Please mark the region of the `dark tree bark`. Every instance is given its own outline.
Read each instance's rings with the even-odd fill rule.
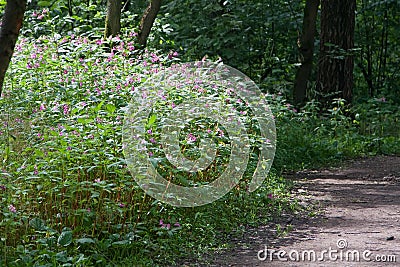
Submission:
[[[107,0],[107,12],[105,26],[105,30],[104,37],[107,38],[110,36],[116,36],[120,31],[121,25],[120,25],[122,2],[121,4],[121,0]]]
[[[160,9],[161,5],[161,0],[151,0],[151,1],[149,5],[143,15],[140,23],[138,37],[138,41],[140,45],[145,46],[146,46],[148,37],[156,17]]]
[[[366,17],[365,12],[362,12],[362,18],[363,26],[365,31],[363,41],[364,44],[362,49],[360,55],[361,62],[358,63],[358,67],[360,68],[367,83],[369,92],[369,96],[372,97],[375,95],[375,87],[373,79],[373,63],[372,54],[373,46],[370,41],[371,37],[371,33],[370,30],[372,26],[371,23],[374,23],[375,17],[373,14],[372,19]],[[362,0],[362,9],[367,11],[367,5],[368,0]],[[373,9],[372,14],[376,13]],[[365,69],[365,65],[367,66]]]
[[[8,68],[10,61],[14,51],[15,45],[21,29],[23,23],[23,19],[26,8],[26,0],[8,0],[5,8],[4,15],[2,21],[0,33],[0,97],[1,95],[2,89],[6,72]]]
[[[352,50],[354,46],[355,12],[356,0],[321,0],[321,25],[320,48],[320,53],[317,83],[317,89],[319,101],[326,108],[332,100],[339,97],[345,99],[349,104],[352,100],[353,78],[354,60]]]
[[[302,30],[302,34],[298,41],[300,56],[300,60],[301,64],[298,70],[297,70],[294,87],[294,100],[297,105],[301,105],[305,101],[308,82],[310,78],[312,71],[313,63],[314,45],[314,41],[316,29],[316,25],[319,3],[320,5],[320,0],[307,0],[304,10],[303,26]]]

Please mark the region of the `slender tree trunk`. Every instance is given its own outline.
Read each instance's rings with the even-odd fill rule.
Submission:
[[[138,41],[142,46],[146,46],[148,37],[156,17],[160,9],[162,0],[151,0],[151,1],[149,5],[143,15],[140,23],[138,37]]]
[[[301,105],[304,101],[306,97],[306,93],[308,82],[310,78],[312,71],[313,64],[314,44],[314,40],[316,29],[316,25],[319,3],[320,5],[320,0],[307,0],[304,10],[303,26],[302,30],[302,34],[299,40],[299,45],[300,59],[301,65],[298,70],[296,76],[294,87],[294,99],[296,104]]]
[[[320,53],[317,86],[317,91],[319,94],[319,100],[325,108],[328,106],[332,99],[340,97],[350,103],[352,99],[354,59],[351,50],[354,46],[355,12],[356,0],[321,0],[321,26],[320,49]]]
[[[21,29],[23,23],[23,19],[26,8],[26,0],[8,0],[5,9],[3,18],[1,23],[0,38],[0,97],[1,95],[2,89],[6,72],[8,68],[10,61],[14,51],[15,45]]]
[[[129,10],[131,3],[131,1],[129,0],[125,0],[123,4],[122,11],[123,12],[125,12]]]
[[[120,26],[121,12],[121,0],[107,0],[107,12],[105,26],[105,30],[104,37],[107,38],[110,36],[115,36],[120,33],[121,24]]]

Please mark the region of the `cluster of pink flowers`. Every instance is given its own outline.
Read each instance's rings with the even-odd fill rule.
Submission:
[[[64,115],[68,115],[69,113],[69,108],[68,104],[64,104],[63,107],[63,113]]]
[[[42,20],[44,17],[49,11],[48,9],[43,9],[40,13],[40,10],[38,14],[35,10],[32,15],[33,17],[37,17],[37,19]]]
[[[290,110],[293,111],[295,113],[297,113],[297,109],[293,107],[290,103],[288,103],[284,106],[286,106],[290,112]]]
[[[164,228],[169,230],[171,228],[171,224],[169,223],[165,224],[163,220],[161,219],[159,222],[161,228]],[[173,224],[173,226],[178,227],[182,226],[180,224],[180,223],[177,222]]]
[[[14,213],[18,212],[17,211],[14,205],[10,204],[8,207],[10,212]]]
[[[191,133],[189,133],[187,137],[187,141],[190,143],[192,143],[196,141],[197,139],[198,138]]]
[[[178,51],[177,53],[176,51],[171,53],[168,55],[168,57],[170,60],[174,58],[174,57],[178,57],[179,53],[178,55]]]

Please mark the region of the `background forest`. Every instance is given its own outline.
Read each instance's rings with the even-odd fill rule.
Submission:
[[[291,183],[282,177],[285,172],[338,164],[345,159],[378,154],[400,154],[400,52],[399,39],[400,3],[396,0],[285,1],[277,0],[217,0],[88,1],[70,0],[33,1],[10,0],[0,2],[1,15],[7,5],[27,6],[24,12],[24,19],[9,67],[4,52],[10,43],[4,42],[8,32],[7,15],[3,16],[0,40],[0,71],[5,75],[0,102],[0,266],[172,266],[189,257],[194,262],[205,254],[230,248],[229,237],[242,234],[248,228],[269,222],[283,212],[299,212],[303,207],[290,195]],[[273,166],[263,187],[250,194],[245,188],[257,163],[257,149],[250,154],[248,169],[242,182],[228,194],[214,203],[194,208],[175,208],[145,195],[135,182],[126,167],[121,142],[124,109],[141,84],[165,65],[208,59],[229,65],[248,75],[266,96],[275,118],[277,133],[277,147]],[[223,171],[224,163],[222,159],[213,163],[213,170],[203,174],[201,182],[210,182]],[[171,171],[168,175],[173,176],[183,184],[191,182],[185,174]],[[222,136],[219,140],[221,158],[230,154]],[[197,145],[182,140],[182,146],[190,152]],[[201,135],[195,124],[190,130],[197,136]],[[166,164],[167,159],[160,157],[158,164]]]

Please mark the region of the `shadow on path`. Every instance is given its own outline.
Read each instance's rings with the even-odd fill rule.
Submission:
[[[235,247],[232,251],[213,256],[208,266],[400,266],[400,157],[379,156],[374,158],[360,159],[349,163],[341,168],[328,170],[301,172],[293,174],[287,176],[296,182],[295,196],[305,205],[318,203],[321,207],[321,214],[313,217],[284,215],[280,224],[284,227],[291,225],[293,230],[283,238],[276,238],[275,224],[268,225],[250,230],[239,240],[231,240]],[[271,254],[272,250],[279,251],[286,251],[285,255],[280,255],[288,261],[279,261],[277,252]],[[267,255],[263,253],[259,255],[266,260],[259,260],[257,255],[259,251],[267,249]]]

